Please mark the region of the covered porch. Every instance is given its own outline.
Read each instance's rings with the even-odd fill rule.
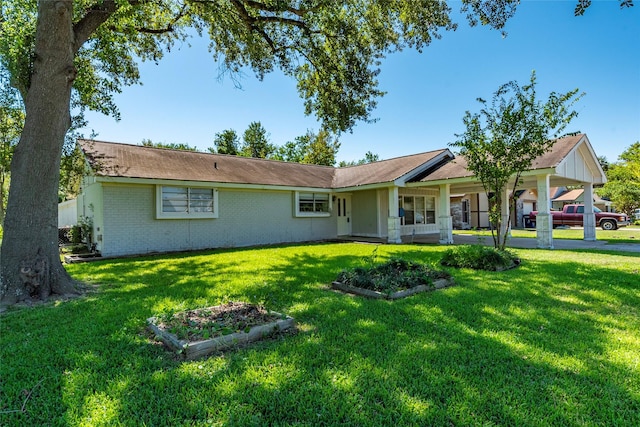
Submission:
[[[517,189],[536,189],[538,212],[536,224],[536,248],[554,249],[550,187],[577,187],[584,189],[584,241],[596,241],[595,229],[596,225],[593,202],[593,186],[605,183],[606,178],[595,153],[586,135],[580,134],[557,140],[551,151],[536,159],[531,169],[523,174]],[[453,243],[453,221],[450,211],[450,194],[472,194],[485,192],[482,185],[467,168],[466,161],[462,156],[455,159],[425,176],[407,183],[407,188],[430,189],[438,193],[437,205],[438,242],[443,243]],[[504,227],[510,227],[508,220],[510,206],[509,193],[513,187],[513,181],[507,190],[501,210]],[[401,242],[403,237],[399,234],[394,236],[389,232],[389,242]],[[396,219],[389,216],[390,227]]]

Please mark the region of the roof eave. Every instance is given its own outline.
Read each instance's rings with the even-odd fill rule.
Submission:
[[[200,187],[211,187],[232,189],[245,190],[262,190],[285,191],[302,191],[325,192],[329,193],[333,191],[333,188],[321,187],[295,186],[289,186],[265,184],[231,183],[208,181],[178,180],[145,178],[121,177],[96,176],[96,181],[108,184],[135,184],[158,185],[174,185]]]

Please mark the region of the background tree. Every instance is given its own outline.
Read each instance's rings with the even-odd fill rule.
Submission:
[[[228,129],[216,134],[214,140],[215,149],[209,148],[209,152],[215,153],[233,155],[238,155],[239,139],[235,130],[231,129]]]
[[[307,130],[306,134],[296,137],[294,141],[290,141],[276,148],[272,158],[276,160],[291,162],[332,166],[336,164],[336,156],[339,149],[340,145],[336,137],[332,137],[331,133],[327,129],[323,129],[316,133],[312,130]]]
[[[0,304],[5,305],[33,297],[46,298],[51,292],[61,294],[76,291],[74,283],[60,262],[57,245],[57,205],[60,162],[66,133],[71,124],[70,109],[75,95],[79,106],[120,117],[113,97],[125,86],[140,82],[136,60],[160,60],[164,52],[193,33],[208,34],[212,52],[231,74],[250,67],[260,79],[277,67],[286,75],[295,78],[307,114],[313,113],[331,131],[347,130],[360,120],[368,120],[382,91],[378,87],[378,66],[386,54],[408,47],[421,49],[440,36],[440,30],[455,29],[446,2],[374,2],[367,0],[339,0],[326,2],[231,0],[226,1],[166,0],[145,1],[135,0],[12,0],[0,6],[0,61],[10,73],[11,82],[20,92],[26,111],[25,123],[11,163],[12,177],[7,206],[0,264]],[[501,28],[519,3],[511,0],[463,0],[462,4],[469,17],[477,16],[479,22]]]
[[[605,173],[608,171],[610,164],[606,156],[597,156],[598,161],[601,167]]]
[[[564,94],[551,93],[547,101],[543,103],[537,99],[535,87],[536,75],[532,72],[529,84],[521,87],[514,80],[503,85],[494,93],[491,105],[481,98],[477,99],[483,106],[478,114],[467,111],[463,119],[466,130],[463,134],[455,136],[459,139],[449,145],[459,148],[459,154],[466,158],[468,167],[481,183],[489,199],[489,216],[495,248],[504,250],[511,218],[511,210],[508,218],[502,220],[501,207],[509,185],[511,182],[510,194],[515,195],[522,173],[530,168],[535,159],[551,149],[555,141],[578,113],[570,108],[581,98],[577,88]]]
[[[617,162],[610,164],[607,173],[607,183],[601,188],[597,190],[598,194],[611,200],[618,211],[627,213],[632,219],[634,210],[640,208],[640,142],[636,142],[624,151],[619,157]]]
[[[333,138],[327,130],[323,129],[316,134],[308,131],[308,134],[310,138],[310,143],[302,160],[301,163],[329,166],[334,166],[336,162],[336,156],[340,146],[337,138]]]
[[[76,198],[80,192],[80,188],[85,167],[85,160],[80,148],[75,145],[66,144],[61,158],[59,192],[59,202]]]
[[[150,139],[143,139],[140,145],[149,147],[171,149],[175,150],[190,151],[198,151],[196,147],[192,147],[187,143],[172,143],[158,142],[154,142]]]
[[[288,141],[283,145],[276,147],[275,151],[272,156],[272,159],[289,162],[301,163],[303,159],[308,146],[311,143],[308,134],[296,137],[293,141]]]
[[[378,154],[375,154],[370,151],[367,151],[364,158],[357,161],[342,161],[339,163],[339,167],[353,166],[358,165],[376,162],[381,160]]]
[[[269,135],[261,124],[260,122],[251,122],[243,135],[243,144],[239,152],[239,155],[247,157],[262,158],[269,158],[276,150],[275,146],[269,142]]]

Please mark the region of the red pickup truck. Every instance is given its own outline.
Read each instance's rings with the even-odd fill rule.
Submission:
[[[562,211],[551,211],[553,218],[553,228],[564,225],[569,226],[583,226],[584,205],[570,204],[564,206]],[[626,214],[606,212],[602,212],[599,208],[593,207],[596,219],[596,225],[601,227],[604,230],[612,230],[629,225],[630,221]],[[534,227],[536,221],[537,211],[532,211],[529,215],[530,220]]]

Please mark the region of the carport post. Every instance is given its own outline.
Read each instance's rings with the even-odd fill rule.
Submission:
[[[438,225],[440,232],[440,236],[439,243],[444,244],[453,244],[453,233],[452,235],[453,226],[450,204],[450,184],[440,184],[439,187],[440,194],[439,201],[439,210]]]
[[[584,214],[583,218],[584,240],[587,241],[596,241],[596,220],[594,211],[593,206],[593,187],[592,183],[587,183],[583,186],[584,190],[583,194],[584,198]]]
[[[389,206],[388,219],[388,232],[387,243],[402,243],[401,234],[401,220],[399,216],[398,187],[393,186],[388,189]]]
[[[538,209],[538,213],[536,217],[536,229],[537,247],[543,249],[553,249],[553,219],[550,212],[549,175],[537,175]]]

